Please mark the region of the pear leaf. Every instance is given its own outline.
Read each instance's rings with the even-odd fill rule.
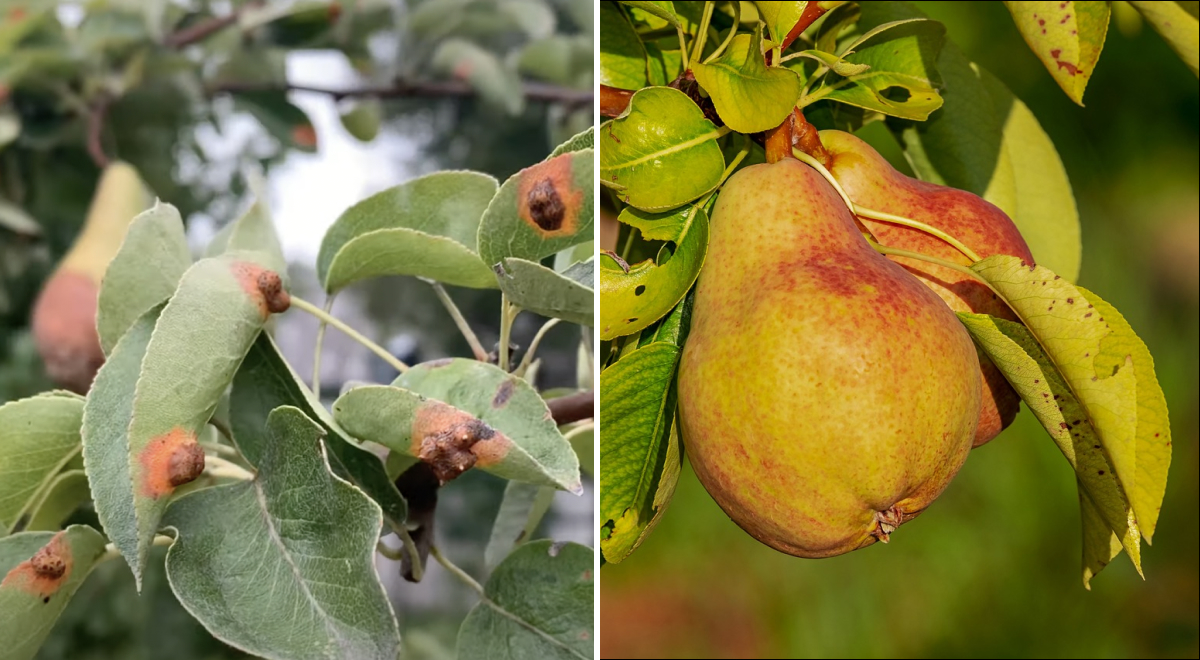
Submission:
[[[74,525],[61,532],[27,532],[0,539],[0,597],[0,640],[4,640],[4,657],[11,660],[32,660],[59,617],[106,549],[104,537],[92,528],[81,525]]]
[[[0,407],[0,484],[0,537],[8,534],[23,515],[32,514],[39,499],[44,496],[56,476],[68,462],[78,455],[80,448],[80,432],[85,400],[77,396],[39,395],[6,403]]]
[[[496,268],[496,277],[500,288],[511,302],[528,311],[589,327],[594,326],[594,259],[579,262],[560,273],[535,262],[517,258],[506,258]]]
[[[759,14],[766,26],[771,40],[776,44],[782,44],[792,29],[796,26],[809,2],[805,1],[791,0],[782,2],[773,1],[763,2],[754,2]]]
[[[1036,56],[1040,59],[1056,82],[1069,98],[1081,106],[1086,86],[1093,72],[1103,47],[1108,27],[1110,12],[1109,3],[1100,1],[1052,1],[1004,2],[1022,36]]]
[[[677,27],[681,25],[681,18],[677,15],[674,4],[671,0],[651,0],[647,1],[629,0],[621,0],[621,4],[627,5],[633,8],[641,10],[665,21],[673,27]]]
[[[649,87],[634,93],[626,113],[601,125],[600,175],[602,184],[616,191],[624,202],[642,210],[659,211],[676,208],[713,190],[721,180],[725,165],[724,157],[716,140],[729,130],[718,129],[685,93],[668,87]],[[687,177],[678,176],[678,172],[689,172]]]
[[[787,68],[766,66],[762,52],[761,31],[757,29],[752,35],[739,34],[734,37],[722,55],[708,64],[694,62],[691,66],[697,81],[711,97],[720,118],[733,130],[742,133],[754,133],[777,127],[791,112],[803,90],[802,82],[795,72]]]
[[[1200,76],[1200,37],[1198,37],[1198,22],[1193,3],[1189,3],[1193,8],[1191,13],[1178,2],[1144,1],[1131,0],[1130,3],[1167,42],[1194,74]]]
[[[58,531],[64,521],[82,504],[90,499],[90,490],[85,471],[77,469],[61,472],[44,490],[37,501],[30,509],[30,518],[25,531]]]
[[[107,267],[99,292],[96,326],[105,355],[109,355],[120,338],[136,320],[148,310],[165,301],[174,293],[179,281],[192,263],[181,216],[173,205],[156,202],[155,206],[143,212],[132,220],[121,247]]]
[[[709,230],[709,217],[699,205],[690,205],[669,213],[651,214],[628,208],[619,215],[620,221],[638,228],[645,239],[671,241],[675,244],[674,251],[665,263],[646,260],[624,269],[607,256],[601,257],[600,280],[601,312],[601,339],[606,340],[640,331],[664,316],[677,306],[697,278],[707,253]]]
[[[493,570],[513,549],[522,543],[531,540],[531,536],[549,508],[555,489],[511,480],[506,487],[485,551],[485,563],[489,570]]]
[[[625,14],[616,3],[606,2],[599,5],[599,13],[602,38],[600,43],[599,62],[600,84],[624,90],[637,90],[647,85],[647,53],[642,41]]]
[[[1091,590],[1090,581],[1122,551],[1122,538],[1111,530],[1081,485],[1078,492],[1081,508],[1083,584],[1086,589]]]

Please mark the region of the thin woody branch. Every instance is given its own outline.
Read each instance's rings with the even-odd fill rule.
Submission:
[[[390,85],[339,89],[297,84],[225,83],[213,88],[213,93],[229,93],[263,91],[295,91],[317,93],[327,95],[335,99],[370,97],[384,99],[407,98],[447,98],[476,96],[476,92],[469,84],[457,81],[413,81],[399,80]],[[532,101],[561,104],[573,107],[591,106],[594,96],[592,90],[579,90],[541,83],[527,82],[522,85],[525,97]]]
[[[559,426],[594,417],[594,390],[590,390],[549,400],[547,404],[555,421]]]

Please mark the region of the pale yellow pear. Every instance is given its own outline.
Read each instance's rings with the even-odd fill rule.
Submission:
[[[712,215],[711,241],[705,265],[697,283],[692,324],[679,371],[679,405],[687,455],[703,485],[734,522],[763,543],[783,552],[803,557],[829,557],[880,541],[935,500],[961,467],[971,447],[980,410],[981,384],[975,346],[953,312],[926,285],[869,247],[837,192],[811,167],[789,158],[746,168],[733,175],[721,191]]]

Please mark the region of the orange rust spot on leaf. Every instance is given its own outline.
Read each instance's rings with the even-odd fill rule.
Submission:
[[[583,192],[573,182],[571,154],[563,154],[548,161],[533,166],[522,171],[518,191],[518,214],[535,232],[544,238],[573,235],[577,230],[579,210],[583,202]]]
[[[176,487],[191,482],[200,475],[204,468],[204,454],[197,442],[194,434],[178,427],[151,440],[138,456],[138,460],[141,467],[140,482],[141,495],[157,499],[172,493]]]
[[[282,313],[290,307],[290,296],[283,286],[282,281],[278,273],[249,262],[235,262],[231,267],[232,272],[242,288],[256,303],[263,318],[267,318],[272,313]]]
[[[309,148],[316,148],[317,144],[317,135],[313,126],[309,123],[295,125],[292,129],[291,136],[294,143],[300,147]]]
[[[73,557],[64,537],[65,532],[58,532],[47,544],[41,548],[28,560],[19,564],[11,570],[0,583],[0,588],[7,587],[44,599],[56,593],[64,582],[69,578],[73,563]]]
[[[411,452],[429,466],[443,485],[476,465],[486,466],[494,463],[507,452],[508,439],[477,418],[441,402],[431,400],[419,407],[413,420]],[[496,456],[496,444],[502,441],[505,445],[505,451]]]

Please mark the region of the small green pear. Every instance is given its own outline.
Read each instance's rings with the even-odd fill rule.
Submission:
[[[960,468],[970,450],[979,414],[981,385],[974,344],[954,314],[929,288],[869,247],[836,190],[811,167],[789,158],[776,163],[750,166],[734,174],[724,186],[713,211],[709,252],[696,286],[692,325],[678,374],[680,417],[687,454],[700,480],[722,509],[751,536],[780,551],[803,557],[829,557],[886,540],[898,526],[919,514],[940,494]]]
[[[820,138],[830,157],[829,170],[855,204],[920,221],[954,236],[981,258],[1000,254],[1021,257],[1029,266],[1034,264],[1032,254],[1013,221],[999,208],[969,192],[916,180],[897,171],[866,142],[845,132],[829,130],[820,132]],[[1011,309],[984,284],[958,271],[926,262],[900,257],[888,256],[927,285],[955,311],[987,314],[1011,320],[1017,320]],[[981,352],[979,356],[984,387],[981,411],[974,446],[979,446],[991,440],[1012,422],[1019,410],[1020,400],[997,367]],[[860,221],[882,245],[920,253],[968,266],[971,261],[955,248],[941,239],[914,228],[860,217]]]
[[[119,250],[131,221],[151,204],[152,200],[136,169],[124,162],[113,162],[104,169],[92,199],[84,226],[72,246],[41,290],[32,312],[32,331],[49,377],[58,385],[79,393],[85,393],[104,360],[95,324],[100,283],[109,263]]]

